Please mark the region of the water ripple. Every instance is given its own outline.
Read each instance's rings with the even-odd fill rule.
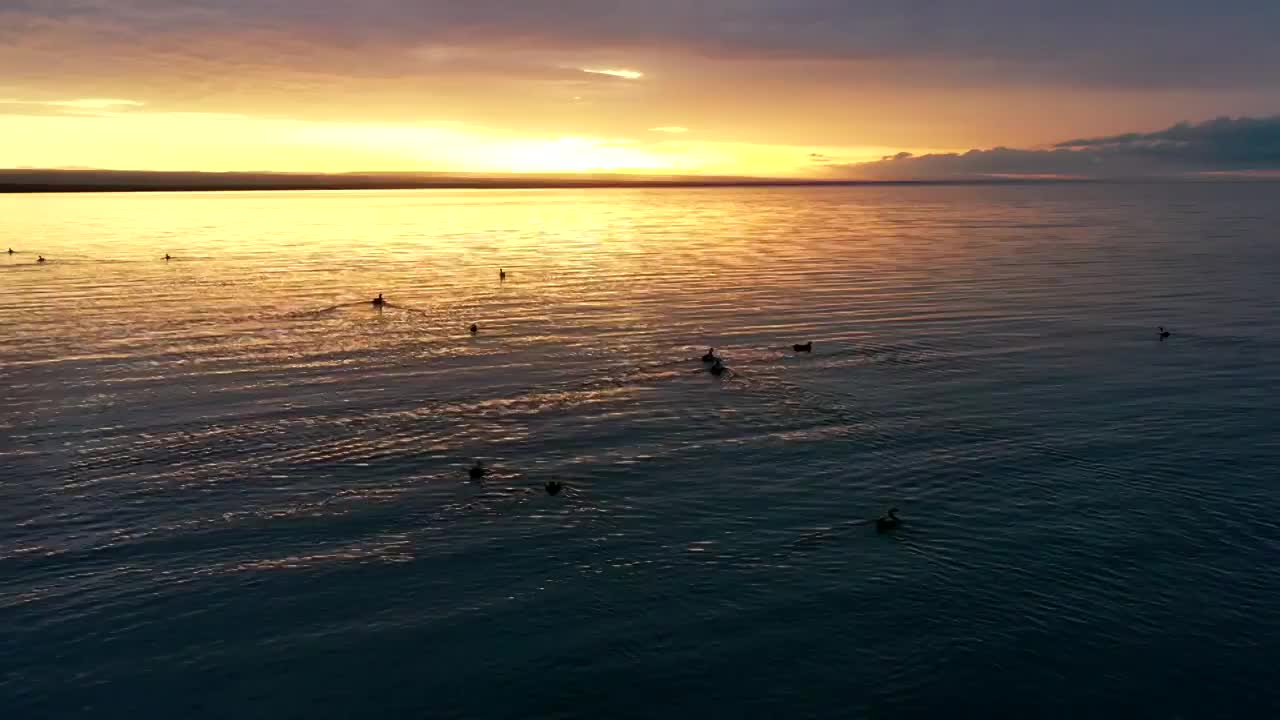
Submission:
[[[1280,445],[1271,408],[1280,380],[1276,364],[1274,185],[1028,186],[671,191],[201,194],[0,198],[12,235],[40,245],[0,261],[4,343],[0,343],[0,651],[24,662],[0,680],[0,705],[25,718],[82,713],[225,718],[248,706],[268,715],[362,716],[377,697],[386,715],[431,717],[626,717],[663,696],[667,715],[966,715],[975,687],[1000,686],[974,713],[1063,718],[1117,706],[1143,717],[1265,716],[1271,685],[1267,638],[1278,635],[1280,504],[1272,486]],[[873,518],[896,504],[907,522],[899,533],[877,534]],[[732,372],[715,379],[699,357],[714,346]],[[466,474],[478,458],[491,472],[479,482]]]

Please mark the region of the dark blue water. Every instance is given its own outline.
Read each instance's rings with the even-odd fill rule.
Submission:
[[[21,252],[0,261],[0,718],[274,718],[1029,717],[1224,718],[1280,716],[1280,412],[1280,184],[1187,184],[702,190],[114,195],[0,197],[6,241]],[[713,379],[697,357],[714,344],[732,372]],[[869,522],[895,504],[905,527],[881,536]],[[479,457],[491,473],[471,483],[465,469]],[[541,486],[554,476],[568,488],[553,498]],[[392,304],[379,312],[366,301],[381,291]],[[790,343],[813,340],[813,354],[796,355]]]

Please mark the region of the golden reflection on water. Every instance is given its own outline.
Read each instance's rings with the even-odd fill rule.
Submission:
[[[520,328],[529,340],[573,332],[579,319],[594,318],[595,331],[657,328],[690,322],[692,312],[710,320],[766,283],[776,288],[800,283],[812,294],[824,292],[812,275],[823,272],[820,258],[831,253],[829,229],[797,216],[787,191],[711,191],[695,190],[488,191],[53,195],[11,196],[0,201],[19,254],[6,259],[5,299],[23,310],[22,321],[9,329],[35,344],[19,357],[121,357],[142,348],[186,362],[214,366],[228,355],[289,363],[309,356],[306,339],[298,345],[300,325],[341,321],[343,332],[326,332],[325,344],[335,352],[386,349],[412,335],[432,343],[452,342],[452,352],[485,353],[488,339]],[[883,262],[873,220],[854,203],[840,201],[835,214],[844,237],[839,273],[859,273]],[[391,305],[379,311],[363,303],[383,292]],[[473,321],[485,328],[473,341],[465,337],[464,328]],[[40,268],[26,267],[38,252],[50,260]],[[450,353],[439,346],[423,352]]]

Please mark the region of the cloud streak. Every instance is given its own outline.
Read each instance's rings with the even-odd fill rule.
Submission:
[[[88,110],[103,110],[116,109],[124,107],[138,107],[144,105],[144,103],[132,100],[104,98],[83,98],[81,99],[45,101],[32,101],[10,100],[6,102],[14,102]]]
[[[643,77],[644,73],[639,71],[624,69],[602,68],[580,68],[583,73],[610,76],[628,80],[636,80]]]
[[[942,179],[948,180],[1005,177],[1117,178],[1280,171],[1280,115],[1260,118],[1221,118],[1196,124],[1182,123],[1154,132],[1122,134],[1062,141],[1047,149],[978,148],[964,153],[942,153],[917,156],[904,152],[875,162],[830,166],[828,170],[837,176],[879,180]]]
[[[38,100],[11,98],[0,98],[0,115],[15,115],[56,116],[66,115],[75,116],[106,116],[123,111],[128,111],[143,107],[145,103],[133,100],[106,98],[83,98],[60,100]]]

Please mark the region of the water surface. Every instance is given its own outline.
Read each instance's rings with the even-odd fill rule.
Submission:
[[[1161,185],[45,195],[0,197],[4,243],[20,252],[0,259],[0,716],[170,718],[1115,717],[1265,717],[1280,713],[1273,677],[1280,654],[1280,424],[1275,410],[1280,382],[1280,185]],[[867,522],[893,504],[908,522],[900,534],[879,537]],[[697,358],[713,345],[733,371],[716,380]],[[468,482],[465,468],[478,457],[492,469],[483,483]],[[540,489],[553,476],[569,486],[558,498]],[[813,355],[794,355],[790,344],[813,340]]]

